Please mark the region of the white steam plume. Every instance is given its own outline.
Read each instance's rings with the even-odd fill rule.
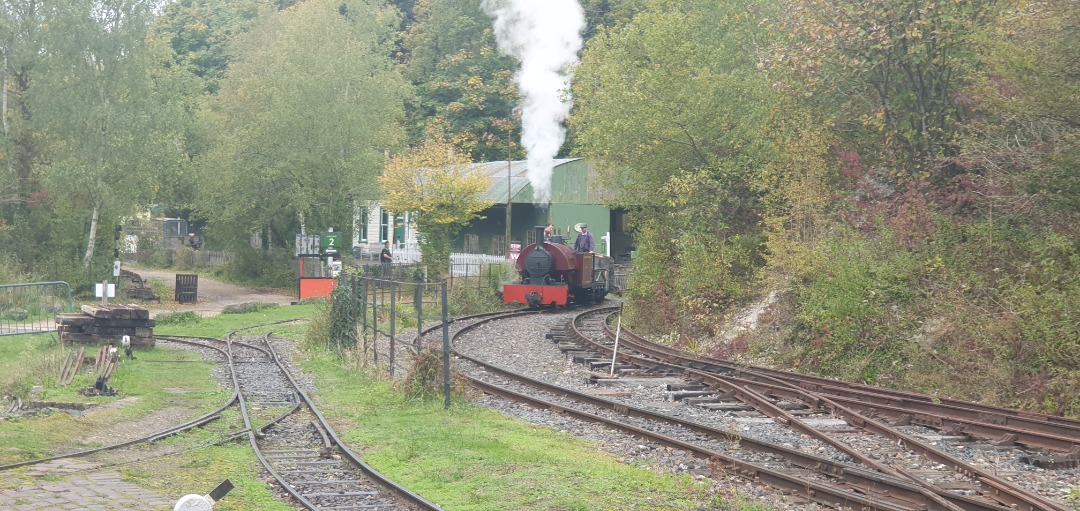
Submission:
[[[515,76],[522,98],[522,134],[521,141],[527,152],[528,164],[528,176],[537,200],[542,204],[550,201],[553,160],[565,138],[565,130],[562,124],[569,114],[572,104],[568,93],[571,76],[572,66],[578,62],[578,53],[582,47],[581,34],[585,27],[584,13],[577,0],[482,0],[483,9],[494,18],[494,28],[500,51],[521,61],[521,68]]]

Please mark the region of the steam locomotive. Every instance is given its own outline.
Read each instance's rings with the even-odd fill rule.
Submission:
[[[510,304],[527,304],[532,307],[547,306],[564,306],[570,303],[600,303],[611,290],[614,262],[612,258],[600,254],[575,252],[563,242],[561,237],[557,237],[530,245],[519,254],[515,267],[521,278],[521,283],[503,285],[503,301]],[[536,228],[536,240],[544,240],[544,227],[540,226]]]

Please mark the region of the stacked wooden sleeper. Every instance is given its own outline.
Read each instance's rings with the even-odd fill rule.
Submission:
[[[132,346],[153,346],[155,342],[153,335],[154,320],[149,318],[149,310],[132,304],[116,304],[114,305],[82,305],[82,314],[57,314],[56,319],[61,341],[67,343],[89,343],[118,342],[123,335],[129,336]]]

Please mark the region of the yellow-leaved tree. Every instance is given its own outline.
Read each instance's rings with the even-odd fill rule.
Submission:
[[[449,269],[450,254],[455,236],[474,219],[483,218],[478,213],[492,204],[484,199],[489,182],[472,163],[469,157],[450,143],[440,139],[429,139],[421,145],[390,158],[380,181],[383,194],[382,201],[384,207],[392,211],[413,211],[417,229],[421,235],[421,247],[424,261],[434,277],[445,275]]]

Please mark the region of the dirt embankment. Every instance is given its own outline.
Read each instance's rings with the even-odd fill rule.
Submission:
[[[199,275],[196,304],[180,304],[174,301],[173,291],[175,284],[176,272],[128,266],[124,269],[137,273],[147,282],[162,282],[168,286],[169,292],[160,294],[161,304],[151,301],[143,304],[152,314],[194,311],[205,317],[219,314],[226,306],[254,302],[288,305],[296,301],[296,295],[284,294],[279,290],[258,289],[231,284]]]

